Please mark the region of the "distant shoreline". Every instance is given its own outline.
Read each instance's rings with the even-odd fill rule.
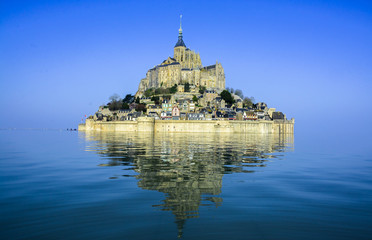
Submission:
[[[0,132],[2,130],[19,130],[36,131],[41,131],[39,130],[44,131],[67,131],[67,129],[65,128],[56,128],[58,129],[54,128],[17,128],[12,127],[8,128],[0,128]],[[69,127],[68,129],[70,129]]]

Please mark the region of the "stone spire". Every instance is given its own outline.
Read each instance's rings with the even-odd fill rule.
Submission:
[[[180,22],[179,35],[180,36],[182,37],[182,13],[180,16]]]
[[[181,46],[186,47],[186,46],[183,40],[182,29],[182,15],[180,15],[180,24],[179,33],[178,40],[175,46],[176,47],[177,47]]]

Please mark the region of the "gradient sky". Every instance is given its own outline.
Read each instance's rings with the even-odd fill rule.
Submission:
[[[2,116],[0,120],[0,128],[75,128],[84,116],[92,114],[115,93],[124,96],[128,93],[135,93],[141,78],[145,77],[146,71],[173,54],[173,48],[178,39],[179,15],[183,14],[183,32],[186,46],[200,53],[203,66],[214,64],[217,60],[223,64],[226,76],[226,86],[241,89],[246,96],[254,96],[257,101],[262,101],[296,119],[296,127],[305,132],[326,130],[353,132],[366,131],[370,132],[372,76],[372,1],[203,1],[0,1],[0,80]]]

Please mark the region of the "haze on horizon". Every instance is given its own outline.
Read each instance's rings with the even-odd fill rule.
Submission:
[[[296,2],[283,0],[279,1],[217,1],[211,2],[187,1],[162,2],[154,1],[12,1],[0,3],[0,73],[1,103],[3,115],[0,119],[0,128],[76,128],[85,115],[91,115],[115,93],[124,96],[128,93],[135,93],[140,81],[145,75],[147,70],[173,54],[173,47],[177,40],[179,24],[179,15],[183,14],[183,35],[186,46],[200,53],[203,66],[213,64],[217,60],[223,64],[226,76],[226,86],[242,90],[245,95],[255,97],[256,101],[262,101],[296,119],[296,125],[304,132],[328,130],[336,132],[341,128],[359,120],[357,129],[343,129],[348,132],[370,131],[369,120],[371,116],[370,93],[372,86],[372,4],[368,1],[307,1]]]

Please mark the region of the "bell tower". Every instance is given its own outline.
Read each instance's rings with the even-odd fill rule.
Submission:
[[[182,64],[185,60],[185,54],[186,46],[183,40],[182,29],[182,15],[180,15],[180,26],[179,31],[178,40],[174,48],[174,57],[177,61],[178,62]]]

